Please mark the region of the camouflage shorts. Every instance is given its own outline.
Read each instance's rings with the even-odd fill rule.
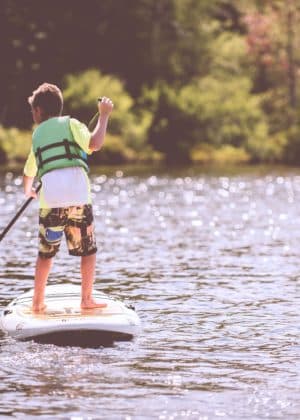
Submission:
[[[43,258],[50,258],[54,256],[59,249],[62,237],[65,235],[69,252],[70,255],[81,256],[85,256],[93,254],[97,251],[94,230],[92,205],[84,205],[82,206],[72,206],[64,208],[40,209],[39,216],[39,256]]]

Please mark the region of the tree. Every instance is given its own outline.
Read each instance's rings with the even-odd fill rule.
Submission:
[[[116,0],[77,2],[62,0],[58,3],[33,0],[20,1],[16,0],[2,0],[0,17],[1,33],[1,55],[6,59],[2,61],[0,71],[0,86],[1,90],[0,107],[1,122],[7,125],[31,126],[31,117],[26,106],[26,99],[38,84],[47,81],[61,85],[65,74],[80,72],[90,68],[95,68],[106,74],[113,74],[123,81],[126,88],[134,98],[138,97],[144,85],[154,86],[158,79],[172,83],[187,83],[190,78],[204,73],[209,62],[208,51],[208,43],[211,36],[210,17],[210,7],[217,1],[199,0],[161,0],[157,2],[150,0],[128,0],[124,2]]]
[[[300,21],[300,4],[295,0],[271,1],[265,0],[260,6],[260,10],[251,11],[245,15],[245,19],[248,29],[247,40],[250,53],[257,64],[255,91],[260,92],[266,91],[280,85],[285,85],[287,90],[289,106],[295,109],[297,105],[297,73],[300,67],[300,56],[299,52],[300,38],[300,32],[298,29]]]

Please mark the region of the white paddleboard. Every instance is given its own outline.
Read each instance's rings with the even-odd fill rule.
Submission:
[[[130,340],[139,333],[141,326],[140,320],[133,308],[127,306],[122,302],[103,293],[95,290],[93,296],[97,302],[107,304],[106,308],[99,308],[84,310],[80,308],[81,294],[81,286],[67,284],[63,285],[50,285],[46,287],[45,301],[46,309],[41,313],[35,313],[31,310],[33,290],[28,291],[11,302],[2,312],[0,316],[0,327],[12,337],[19,340],[34,340],[38,342],[63,345],[95,346],[109,344],[115,341]]]

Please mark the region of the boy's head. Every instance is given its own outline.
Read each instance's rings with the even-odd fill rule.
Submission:
[[[59,88],[55,85],[47,83],[43,83],[38,87],[28,99],[28,103],[29,103],[32,109],[33,118],[36,123],[39,123],[52,117],[60,116],[62,112],[63,104],[63,98],[62,93]]]

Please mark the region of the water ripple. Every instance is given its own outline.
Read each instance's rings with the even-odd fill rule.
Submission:
[[[299,296],[300,224],[300,176],[295,170],[280,174],[219,176],[198,174],[171,174],[128,176],[119,170],[113,175],[94,175],[92,188],[98,245],[97,288],[134,303],[143,323],[143,333],[134,342],[116,344],[110,348],[90,349],[68,348],[17,342],[0,333],[0,413],[4,416],[72,419],[101,418],[215,419],[221,417],[233,419],[295,419],[300,417],[300,358]],[[31,288],[36,254],[37,203],[33,203],[1,244],[0,302],[1,308],[19,294]],[[1,226],[5,226],[23,202],[21,178],[8,173],[0,179]],[[54,265],[49,283],[80,283],[79,261],[68,256],[64,243]]]

